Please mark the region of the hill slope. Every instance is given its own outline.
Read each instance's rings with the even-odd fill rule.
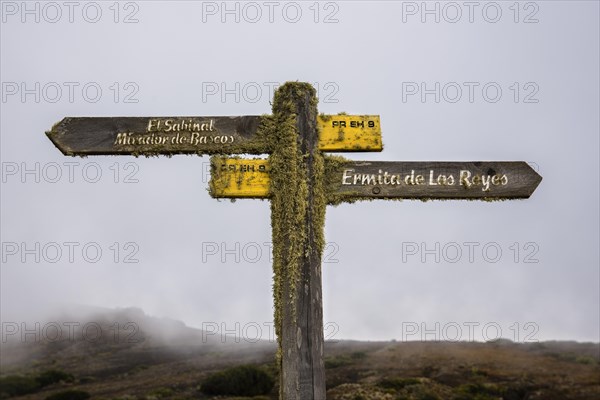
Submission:
[[[371,399],[399,400],[403,399],[502,400],[591,400],[600,398],[600,356],[598,343],[552,342],[518,344],[502,340],[495,343],[395,342],[358,342],[350,341],[328,342],[326,346],[326,359],[328,399],[366,400]],[[70,388],[80,389],[90,393],[94,399],[197,399],[210,398],[199,393],[201,382],[210,374],[228,367],[243,364],[257,364],[275,376],[275,343],[263,342],[237,341],[230,337],[223,343],[220,337],[187,327],[181,322],[149,317],[136,309],[97,310],[89,317],[63,316],[60,323],[78,321],[81,325],[88,324],[87,335],[63,335],[55,341],[49,327],[45,335],[25,341],[18,335],[8,335],[6,343],[2,343],[1,374],[6,383],[6,376],[33,376],[49,370],[62,371],[74,377],[66,382],[54,383],[31,394],[14,397],[20,399],[45,399],[48,395]],[[277,398],[277,386],[270,397]]]

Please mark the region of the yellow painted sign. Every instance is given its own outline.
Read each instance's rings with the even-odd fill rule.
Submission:
[[[319,129],[319,150],[324,151],[350,152],[354,151],[367,152],[365,151],[379,152],[383,150],[380,122],[380,117],[377,115],[319,115],[317,122]]]
[[[269,173],[270,167],[267,159],[249,159],[221,156],[212,156],[211,161],[211,172],[210,193],[213,198],[268,198],[270,181]],[[355,151],[383,151],[379,116],[365,115],[319,115],[317,122],[319,130],[319,150],[324,151],[350,152]]]
[[[269,173],[270,169],[268,160],[264,159],[249,159],[214,156],[211,159],[211,170],[210,193],[213,198],[267,198],[269,195],[269,186],[270,182]]]

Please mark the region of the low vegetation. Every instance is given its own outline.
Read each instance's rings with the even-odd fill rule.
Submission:
[[[275,382],[274,378],[262,368],[252,365],[245,365],[227,369],[213,374],[204,380],[201,386],[201,390],[204,394],[215,395],[255,396],[269,394],[273,389]]]
[[[79,390],[65,390],[46,397],[45,400],[86,400],[92,396],[87,392]]]
[[[72,375],[60,370],[52,369],[33,375],[28,375],[24,376],[18,375],[10,375],[0,378],[0,399],[5,399],[28,394],[35,393],[48,386],[62,382],[73,382],[74,378]]]
[[[145,338],[142,342],[69,340],[52,344],[38,342],[21,345],[2,344],[0,387],[0,399],[21,400],[183,400],[191,399],[202,400],[277,400],[279,375],[276,356],[277,344],[265,342],[251,343],[222,343],[218,340],[208,341],[202,332],[177,324],[167,324],[128,310],[122,313],[95,319],[102,322],[102,330],[109,333],[114,320],[121,325],[134,320],[141,327],[138,336]],[[326,373],[327,400],[583,400],[600,399],[600,346],[596,343],[558,342],[516,343],[507,340],[493,343],[463,342],[381,342],[327,341],[324,350]]]

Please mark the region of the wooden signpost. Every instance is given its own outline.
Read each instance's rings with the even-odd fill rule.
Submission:
[[[229,117],[139,117],[64,118],[46,134],[63,154],[72,156],[107,155],[212,154],[210,192],[214,198],[269,198],[271,203],[274,283],[273,287],[275,325],[279,344],[278,357],[280,368],[280,399],[325,400],[324,338],[322,309],[321,256],[323,251],[325,211],[326,205],[365,199],[454,199],[487,200],[528,198],[543,179],[524,162],[369,162],[353,161],[335,156],[324,156],[322,152],[379,151],[383,150],[379,116],[333,115],[317,115],[315,89],[307,83],[287,82],[275,92],[272,115]],[[267,159],[251,159],[231,157],[236,154],[270,154]]]
[[[325,157],[325,187],[329,204],[334,204],[340,201],[367,199],[457,199],[485,200],[529,198],[541,181],[541,177],[525,162],[378,162],[345,160],[338,157]],[[222,156],[214,156],[211,160],[211,171],[210,194],[216,198],[270,198],[270,166],[267,159],[245,159]]]

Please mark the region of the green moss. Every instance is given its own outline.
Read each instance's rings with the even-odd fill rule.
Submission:
[[[293,313],[288,317],[295,320],[298,288],[301,277],[301,267],[311,253],[317,252],[321,255],[324,244],[324,225],[326,202],[323,183],[324,169],[323,155],[316,148],[316,137],[313,151],[304,152],[303,148],[309,147],[298,134],[298,122],[297,117],[300,112],[316,117],[316,90],[309,84],[296,82],[288,82],[280,87],[275,93],[273,104],[273,117],[276,128],[271,133],[270,144],[273,150],[269,158],[271,171],[270,176],[271,218],[273,247],[274,299],[274,318],[279,347],[277,364],[281,365],[281,343],[284,313],[285,308]],[[312,226],[313,231],[308,235],[307,226]],[[318,129],[311,124],[307,129]]]
[[[282,341],[284,310],[292,311],[287,319],[296,320],[297,295],[301,276],[301,267],[308,257],[315,252],[322,254],[324,243],[324,226],[327,201],[324,192],[325,165],[322,153],[317,150],[317,134],[312,152],[302,150],[309,147],[298,134],[298,113],[303,112],[315,117],[308,129],[318,129],[316,122],[316,110],[317,102],[315,89],[309,83],[289,82],[280,87],[275,93],[273,103],[272,116],[265,116],[258,131],[264,140],[261,145],[269,149],[271,217],[273,250],[273,274],[274,320],[278,343],[277,364],[281,369],[282,357]],[[213,168],[222,161],[220,154],[210,158]],[[211,178],[210,193],[216,192]],[[313,229],[310,235],[307,230],[308,225]]]
[[[324,176],[323,180],[325,188],[327,203],[331,205],[337,205],[341,203],[353,203],[358,200],[367,200],[360,197],[360,193],[356,192],[355,194],[346,192],[347,193],[340,194],[336,189],[339,185],[339,179],[345,166],[350,160],[340,156],[330,155],[324,156]]]
[[[320,119],[324,122],[327,122],[331,120],[332,116],[333,115],[329,115],[322,113],[319,114]]]

